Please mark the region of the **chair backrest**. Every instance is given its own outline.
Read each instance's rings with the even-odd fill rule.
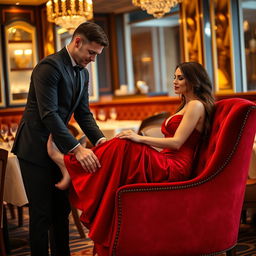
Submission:
[[[251,114],[252,112],[256,112],[256,105],[252,102],[244,99],[236,98],[232,98],[219,101],[216,103],[214,116],[213,117],[212,128],[208,140],[204,142],[200,149],[197,167],[195,171],[195,176],[202,175],[210,176],[215,175],[219,171],[221,171],[236,152],[242,137],[245,132],[250,140],[247,145],[242,145],[246,149],[243,151],[251,151],[253,140],[255,134],[256,118],[255,113]],[[252,132],[251,136],[248,135]],[[242,160],[241,163],[244,164]]]
[[[162,137],[163,135],[161,132],[161,126],[164,120],[170,116],[170,113],[168,112],[162,112],[157,114],[156,114],[147,118],[143,120],[139,128],[138,133],[138,134],[147,136],[158,137]]]
[[[4,186],[5,176],[7,161],[8,155],[8,151],[5,150],[0,148],[0,227],[2,226],[2,222],[3,204],[3,200]]]

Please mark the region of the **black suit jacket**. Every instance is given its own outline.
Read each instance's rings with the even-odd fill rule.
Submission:
[[[66,126],[71,118],[72,113],[83,131],[94,145],[100,137],[104,136],[97,125],[89,109],[88,94],[88,87],[89,75],[87,69],[81,70],[81,90],[79,96],[75,99],[75,81],[74,72],[71,60],[65,47],[60,51],[47,57],[38,63],[32,72],[29,92],[26,106],[15,140],[12,151],[19,157],[26,160],[42,166],[47,166],[51,162],[47,152],[47,142],[50,132],[57,146],[62,153],[68,153],[78,142],[69,132]]]

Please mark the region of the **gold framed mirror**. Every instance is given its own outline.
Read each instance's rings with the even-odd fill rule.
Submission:
[[[36,36],[36,32],[35,27],[26,22],[21,21],[17,21],[10,24],[5,27],[6,54],[6,58],[8,79],[8,89],[9,105],[21,105],[26,103],[29,87],[31,74],[33,69],[37,62]]]

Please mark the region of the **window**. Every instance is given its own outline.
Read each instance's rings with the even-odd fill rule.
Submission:
[[[243,22],[244,44],[244,53],[245,57],[246,75],[246,81],[247,89],[248,91],[255,90],[256,90],[256,21],[255,17],[256,11],[256,6],[255,1],[242,0],[242,5]]]
[[[4,95],[5,97],[4,92],[5,94],[4,85],[3,73],[2,58],[2,47],[1,47],[2,45],[0,44],[0,107],[6,106],[5,105],[5,99]],[[2,39],[0,35],[0,37],[0,42]]]
[[[181,62],[180,35],[179,15],[177,11],[172,14],[160,19],[153,19],[133,22],[130,14],[125,15],[126,58],[127,63],[128,91],[130,93],[147,93],[151,95],[166,93],[174,95],[172,87],[170,86],[176,65]]]

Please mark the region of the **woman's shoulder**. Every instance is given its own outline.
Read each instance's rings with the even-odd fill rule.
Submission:
[[[188,108],[190,108],[196,110],[204,110],[204,105],[200,100],[194,99],[196,100],[192,100],[188,102],[187,107]]]
[[[190,115],[195,115],[202,116],[204,114],[205,110],[204,104],[199,100],[195,99],[196,100],[192,100],[188,102],[186,110],[187,113],[190,113]]]

